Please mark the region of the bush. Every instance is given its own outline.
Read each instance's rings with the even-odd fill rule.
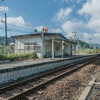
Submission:
[[[47,58],[47,56],[48,55],[44,54],[44,58]]]
[[[34,52],[32,54],[32,58],[38,58],[37,54]]]
[[[4,55],[0,55],[0,60],[4,60],[5,58],[5,56]]]
[[[0,47],[1,48],[3,48],[1,44]]]
[[[17,54],[11,54],[7,56],[1,55],[0,56],[0,60],[8,60],[12,61],[19,60],[23,60],[27,59],[38,58],[36,53],[34,51],[33,53],[29,53],[19,54],[21,55]]]
[[[8,60],[13,61],[17,59],[18,59],[18,55],[12,54],[7,56],[6,55],[7,59],[10,59]]]

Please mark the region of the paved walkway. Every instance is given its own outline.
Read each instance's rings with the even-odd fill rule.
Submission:
[[[42,60],[40,59],[31,60],[17,61],[7,63],[1,64],[0,65],[0,69],[14,68],[15,67],[24,66],[34,64],[48,62],[55,61],[65,59],[73,58],[81,56],[84,56],[82,55],[75,55],[71,56],[68,56],[64,58],[53,58],[55,59],[50,58],[46,58]]]

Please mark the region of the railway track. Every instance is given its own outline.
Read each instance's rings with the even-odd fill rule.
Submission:
[[[89,64],[94,61],[98,59],[100,59],[100,57],[98,56],[96,57],[92,57],[91,59],[87,59],[83,61],[71,64],[72,65],[63,66],[59,68],[55,69],[54,70],[43,73],[37,76],[23,81],[15,84],[10,85],[0,89],[0,100],[19,100],[24,97],[28,99],[26,100],[30,100],[28,96],[26,96],[31,94],[31,93],[36,91],[40,89],[46,85],[49,84],[54,81],[66,75],[72,74],[71,73],[76,71],[84,66]]]

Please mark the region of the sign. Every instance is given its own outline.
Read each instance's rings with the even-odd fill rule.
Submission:
[[[64,45],[62,45],[62,49],[64,49]]]
[[[62,41],[62,49],[64,49],[64,41]]]

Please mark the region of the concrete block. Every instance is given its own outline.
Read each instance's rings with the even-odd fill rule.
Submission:
[[[33,74],[35,74],[49,70],[59,67],[65,65],[78,61],[89,58],[89,56],[88,58],[87,56],[83,58],[70,60],[71,59],[67,60],[69,59],[64,59],[57,61],[48,62],[35,64],[26,66],[23,66],[12,68],[0,70],[0,84],[3,83],[7,82],[11,80],[17,80],[19,78],[32,75]]]

